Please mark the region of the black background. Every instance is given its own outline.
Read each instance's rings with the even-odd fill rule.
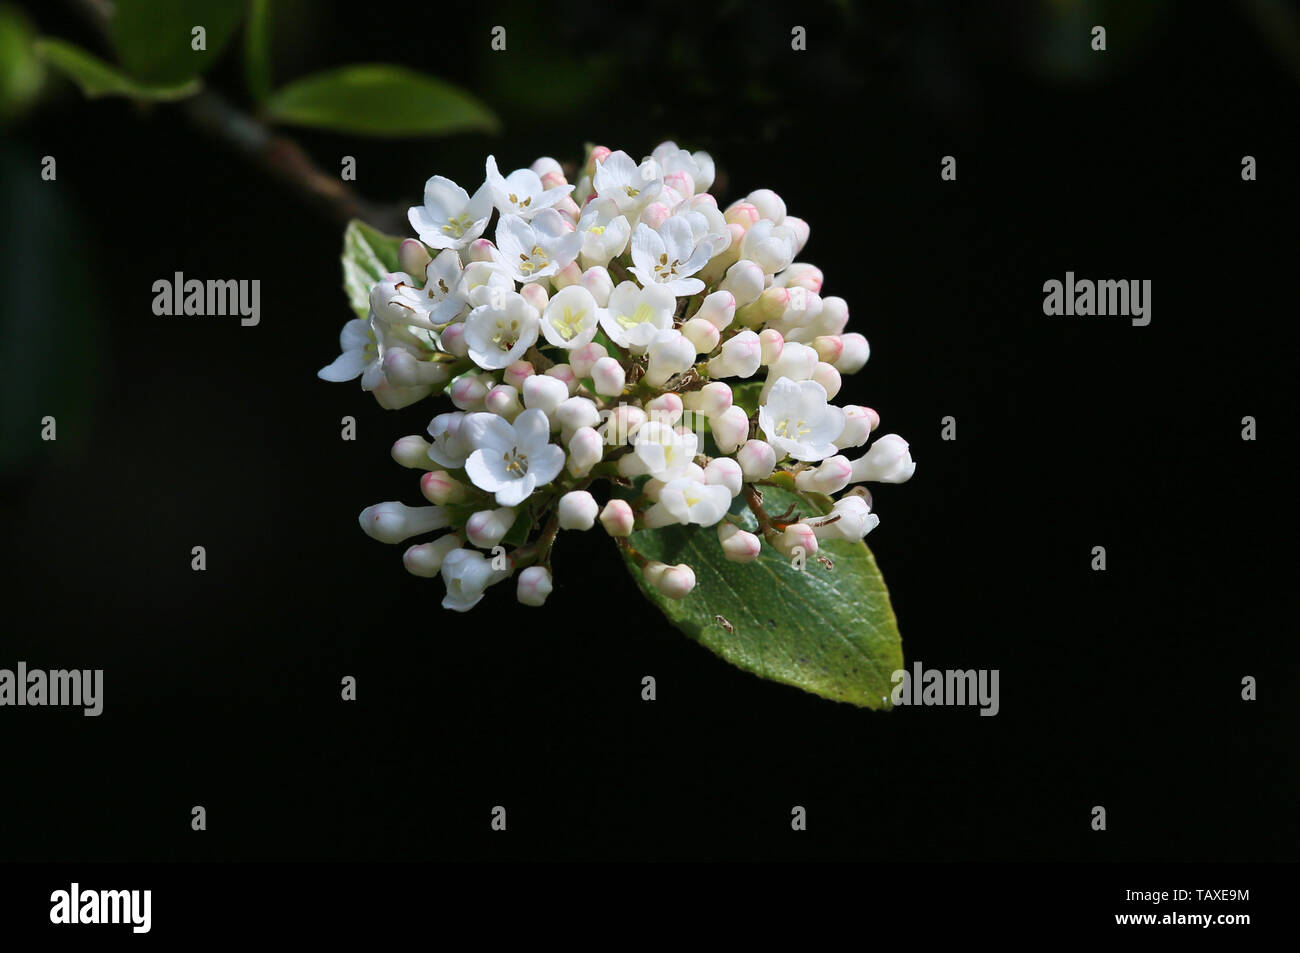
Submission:
[[[865,712],[750,677],[675,632],[641,598],[602,532],[560,537],[556,589],[543,611],[520,608],[504,585],[467,616],[440,610],[441,584],[405,574],[400,553],[360,534],[355,514],[380,499],[420,503],[416,476],[387,457],[396,437],[425,431],[434,402],[386,413],[356,387],[317,380],[350,313],[338,280],[341,227],[184,122],[180,109],[64,95],[9,131],[5,146],[8,244],[25,244],[21,194],[59,203],[69,225],[46,246],[61,277],[5,328],[58,325],[69,296],[94,316],[33,356],[41,387],[22,395],[27,461],[4,474],[4,666],[104,668],[105,714],[29,708],[0,711],[0,859],[700,858],[1294,860],[1294,551],[1286,447],[1293,438],[1297,83],[1249,6],[1135,5],[1058,19],[1057,5],[816,7],[670,5],[637,11],[566,2],[503,7],[313,4],[296,43],[280,29],[278,80],[344,62],[400,61],[471,88],[503,116],[503,135],[391,142],[315,133],[299,137],[326,170],[355,155],[361,192],[410,205],[435,171],[473,188],[489,151],[509,170],[545,154],[572,162],[589,140],[643,155],[664,138],[712,152],[725,178],[721,202],[770,186],[813,228],[806,251],[872,344],[872,358],[839,401],[868,404],[912,444],[916,478],[875,494],[882,522],[869,541],[890,586],[909,666],[1000,669],[1001,714],[949,708]],[[244,329],[234,317],[154,317],[151,283],[178,270],[188,277],[261,279],[262,324]],[[1152,322],[1043,316],[1042,282],[1065,275],[1152,280]],[[95,45],[70,3],[32,6],[42,30]],[[38,440],[49,385],[81,392],[52,445]],[[233,48],[210,82],[246,104]],[[1108,24],[1108,52],[1088,50],[1091,23]],[[40,156],[57,157],[58,182],[39,182]],[[488,829],[491,806],[508,808],[508,833]],[[792,24],[808,26],[808,51],[790,51]],[[507,26],[508,52],[489,51],[490,28]],[[940,182],[941,156],[957,156],[958,181]],[[190,571],[190,548],[207,547],[208,571]],[[794,804],[808,808],[808,831],[789,830]],[[358,701],[339,700],[342,676],[357,677]],[[1108,831],[1090,830],[1092,805],[1107,807]],[[1092,546],[1107,547],[1108,571],[1090,571]],[[1259,701],[1240,700],[1244,675],[1259,679]],[[641,702],[640,679],[655,675],[659,700]],[[358,440],[338,439],[345,414],[358,418]],[[1244,154],[1258,159],[1259,181],[1239,177]],[[1242,416],[1258,419],[1259,440],[1241,441]],[[190,831],[194,804],[206,806],[208,831]],[[957,441],[939,439],[943,416],[957,418]]]

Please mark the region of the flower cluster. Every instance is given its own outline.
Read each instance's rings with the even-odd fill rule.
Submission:
[[[331,382],[356,379],[386,408],[404,407],[433,393],[446,393],[457,410],[436,415],[425,436],[405,436],[392,447],[397,462],[424,472],[419,485],[428,506],[386,502],[365,508],[359,522],[370,537],[392,544],[446,529],[442,536],[407,548],[403,564],[415,576],[443,576],[446,608],[465,612],[481,599],[486,588],[517,574],[518,601],[541,606],[552,588],[550,551],[559,530],[589,531],[597,523],[640,563],[647,582],[671,598],[685,597],[696,584],[692,567],[647,561],[626,540],[634,530],[688,524],[714,528],[725,558],[742,564],[757,559],[765,542],[783,554],[816,554],[819,539],[861,539],[879,523],[864,488],[842,494],[829,513],[786,522],[762,509],[761,487],[775,484],[830,497],[859,482],[906,482],[915,468],[904,439],[890,433],[851,460],[847,454],[866,445],[880,418],[870,407],[833,405],[843,375],[857,372],[868,359],[868,340],[846,329],[849,313],[843,298],[821,295],[823,275],[815,265],[796,260],[810,235],[807,223],[789,214],[777,193],[759,189],[722,210],[711,193],[715,166],[709,155],[664,142],[642,161],[603,147],[593,148],[574,185],[554,158],[503,175],[489,155],[483,184],[471,194],[442,175],[427,180],[423,204],[408,211],[415,238],[400,244],[399,271],[385,275],[371,289],[369,317],[348,322],[341,333],[342,354],[319,374]],[[755,512],[759,533],[748,532],[729,512],[738,496]],[[591,491],[606,480],[603,506]]]

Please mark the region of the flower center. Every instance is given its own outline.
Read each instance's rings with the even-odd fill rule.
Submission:
[[[503,458],[506,471],[516,476],[521,477],[528,472],[528,459],[524,454],[520,453],[517,447],[515,447],[506,452]]]
[[[530,275],[546,266],[549,260],[545,252],[540,245],[535,245],[529,254],[520,254],[521,263],[519,268],[520,274]]]
[[[496,333],[491,339],[492,343],[502,350],[507,351],[514,347],[518,339],[519,323],[518,319],[512,319],[508,322],[502,321],[497,324]]]
[[[472,223],[466,214],[449,218],[447,223],[441,227],[441,231],[455,238],[461,238],[469,228]]]
[[[629,329],[639,324],[645,323],[653,320],[653,311],[648,304],[642,303],[636,309],[632,315],[618,315],[616,318],[617,323],[624,328]]]
[[[677,277],[677,268],[682,264],[680,260],[675,260],[669,265],[667,253],[661,254],[659,262],[654,268],[655,275],[660,281]]]
[[[571,340],[580,331],[585,312],[580,311],[575,315],[571,309],[566,307],[562,316],[558,316],[552,319],[552,325],[565,341]]]
[[[788,439],[797,439],[809,433],[811,428],[809,428],[804,420],[797,420],[792,428],[791,423],[789,418],[784,418],[776,424],[776,432],[778,436]]]
[[[508,193],[508,200],[519,208],[528,208],[531,203],[531,196],[528,197],[520,201],[514,193]]]
[[[640,194],[640,190],[628,185],[624,187],[625,191],[628,197],[635,197]]]

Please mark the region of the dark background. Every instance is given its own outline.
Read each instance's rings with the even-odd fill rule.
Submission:
[[[416,476],[387,457],[397,436],[421,432],[443,401],[386,413],[356,387],[317,380],[350,313],[339,284],[340,226],[184,122],[180,107],[84,100],[70,88],[5,132],[4,608],[0,666],[104,668],[105,714],[26,708],[0,711],[0,859],[416,858],[1295,859],[1293,499],[1282,468],[1293,436],[1297,73],[1283,5],[1082,4],[780,6],[672,4],[625,13],[593,4],[430,5],[297,3],[294,24],[277,24],[277,81],[344,62],[399,61],[470,88],[503,117],[504,134],[393,142],[306,132],[298,138],[327,171],[355,155],[359,189],[372,199],[413,204],[431,173],[476,186],[488,151],[508,170],[544,155],[580,160],[586,140],[644,155],[665,137],[714,154],[723,202],[772,186],[813,229],[806,251],[872,344],[872,358],[839,401],[869,404],[912,445],[917,477],[875,494],[882,522],[869,541],[890,586],[909,666],[1000,669],[1001,714],[982,719],[974,708],[855,710],[737,671],[669,627],[640,596],[602,532],[560,537],[556,589],[544,611],[522,609],[502,585],[468,616],[440,610],[441,584],[405,574],[400,552],[361,535],[355,514],[380,499],[420,503]],[[262,324],[244,329],[235,317],[154,317],[151,283],[178,270],[188,277],[262,280]],[[1152,320],[1044,317],[1041,284],[1070,270],[1081,277],[1152,279]],[[41,30],[95,46],[73,3],[29,4]],[[209,82],[244,105],[237,43]],[[43,414],[58,414],[58,443],[38,439]],[[1108,26],[1108,52],[1088,49],[1091,24]],[[489,831],[489,810],[507,807],[509,833]],[[58,158],[58,182],[39,181],[41,156]],[[940,182],[940,157],[957,156],[958,181]],[[808,51],[789,50],[794,23],[808,27]],[[488,49],[494,24],[508,28],[508,52]],[[808,832],[790,831],[792,805],[808,808]],[[358,418],[358,441],[338,439],[344,414]],[[1242,676],[1259,679],[1259,701],[1240,700]],[[358,678],[358,701],[339,700],[342,676]],[[208,571],[190,571],[190,548],[207,547]],[[1108,571],[1089,570],[1093,545],[1107,547]],[[1090,830],[1092,805],[1107,807],[1108,831]],[[1259,181],[1240,180],[1244,154],[1257,157]],[[190,831],[194,804],[207,807],[208,831]],[[1258,419],[1259,440],[1240,440],[1242,416]],[[640,701],[645,674],[657,677],[658,701]],[[943,416],[957,418],[957,441],[939,439]]]

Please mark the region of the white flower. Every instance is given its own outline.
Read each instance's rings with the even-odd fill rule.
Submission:
[[[583,267],[604,266],[613,258],[623,253],[631,236],[632,229],[627,217],[621,213],[617,204],[611,199],[596,199],[584,206],[576,228],[581,238],[581,254]]]
[[[713,526],[725,515],[731,503],[732,497],[727,487],[719,485],[709,485],[694,479],[684,478],[669,481],[660,489],[658,501],[646,511],[646,525],[652,529],[665,525],[694,523],[704,526]]]
[[[451,249],[445,249],[426,265],[426,281],[423,288],[417,288],[411,284],[400,284],[396,286],[397,294],[389,305],[407,308],[411,313],[408,320],[417,326],[433,328],[447,324],[459,317],[466,308],[468,297],[461,283],[463,269],[457,252]]]
[[[794,381],[782,377],[776,381],[759,411],[759,425],[769,442],[779,454],[805,461],[819,461],[837,453],[834,441],[844,429],[844,413],[841,408],[827,404],[826,390],[815,381]]]
[[[502,369],[518,360],[537,341],[540,320],[537,311],[516,292],[505,292],[499,307],[489,304],[474,309],[466,320],[465,337],[470,358],[480,367],[486,369]]]
[[[696,193],[707,192],[713,183],[715,175],[715,164],[709,153],[701,151],[693,152],[679,148],[674,141],[666,141],[653,149],[652,156],[666,174],[684,172],[690,176]]]
[[[636,353],[643,351],[658,331],[671,329],[677,300],[670,290],[656,284],[642,288],[632,281],[623,281],[610,294],[608,305],[600,319],[601,327],[613,342]]]
[[[596,166],[592,181],[596,195],[602,199],[610,199],[616,204],[620,212],[628,217],[629,221],[635,221],[647,204],[656,198],[662,188],[662,178],[656,162],[647,160],[638,165],[627,153],[620,150],[610,154]]]
[[[466,414],[462,412],[451,412],[438,415],[431,422],[427,431],[434,439],[428,450],[428,455],[435,463],[450,469],[458,469],[464,466],[466,460],[474,448],[463,428]]]
[[[848,495],[836,501],[827,517],[811,521],[811,525],[816,536],[820,539],[840,539],[852,541],[860,540],[879,524],[879,516],[870,512],[870,505],[862,497],[855,495]],[[838,517],[832,522],[826,521]]]
[[[598,327],[599,309],[593,295],[581,285],[569,285],[560,290],[549,300],[541,321],[541,329],[548,343],[567,350],[583,346],[591,341]]]
[[[696,354],[695,346],[681,332],[674,329],[658,330],[647,347],[648,361],[643,381],[655,386],[662,386],[675,375],[685,372],[693,366]]]
[[[866,454],[852,463],[852,482],[903,483],[910,479],[917,467],[910,455],[907,441],[897,434],[886,434],[877,439],[868,449]]]
[[[793,262],[797,240],[794,230],[790,226],[777,224],[770,219],[765,218],[754,224],[747,230],[740,244],[740,259],[756,262],[767,275],[773,275],[786,269]]]
[[[474,261],[464,268],[459,285],[459,291],[471,309],[499,301],[502,295],[515,290],[515,284],[510,271],[501,261]]]
[[[517,599],[521,604],[535,607],[542,606],[553,589],[553,582],[551,574],[547,568],[540,566],[530,566],[520,572],[517,584]]]
[[[643,286],[660,285],[677,297],[695,294],[705,288],[704,282],[693,276],[705,266],[711,256],[716,236],[707,235],[697,239],[690,220],[686,215],[672,215],[655,230],[644,224],[638,225],[631,239],[632,272]]]
[[[330,364],[318,371],[318,377],[329,382],[345,382],[358,378],[369,365],[378,365],[378,344],[371,331],[369,320],[358,318],[346,322],[340,334],[340,342],[341,354]]]
[[[504,579],[509,575],[508,571],[493,569],[490,560],[477,550],[458,548],[445,555],[441,565],[441,572],[447,591],[442,603],[443,608],[461,612],[468,611],[481,600],[487,587]]]
[[[625,476],[650,475],[666,482],[680,477],[689,472],[699,451],[697,434],[690,431],[680,433],[667,424],[652,418],[638,428],[633,438],[633,453],[620,458],[619,467],[620,473]]]
[[[509,268],[514,279],[520,282],[530,282],[553,275],[574,261],[581,245],[581,236],[566,225],[560,214],[553,209],[544,209],[528,221],[516,215],[504,215],[498,223],[496,235],[503,262]]]
[[[558,524],[561,529],[586,531],[593,527],[599,510],[599,506],[593,496],[585,490],[575,490],[564,494],[560,499],[557,508]]]
[[[492,201],[503,217],[516,216],[527,220],[560,201],[574,189],[571,184],[544,190],[540,175],[530,169],[518,169],[503,177],[500,173],[494,156],[489,156],[486,161],[486,185],[490,191]]]
[[[463,423],[468,437],[475,449],[465,462],[466,473],[474,484],[486,492],[493,493],[499,506],[508,507],[517,506],[537,488],[554,480],[564,465],[564,451],[558,446],[549,443],[549,423],[543,411],[532,409],[520,413],[513,424],[490,413],[469,414]]]
[[[424,192],[424,205],[408,209],[408,220],[422,242],[435,249],[462,249],[481,236],[486,226],[492,210],[492,196],[487,183],[482,184],[471,199],[465,189],[443,176],[435,175],[426,181]]]

